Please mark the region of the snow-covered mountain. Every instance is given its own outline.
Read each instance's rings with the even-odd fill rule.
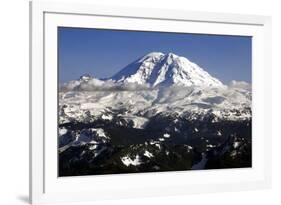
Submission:
[[[186,58],[177,55],[172,53],[165,54],[158,52],[153,52],[146,55],[132,63],[127,66],[111,78],[112,79],[118,82],[122,82],[142,84],[147,84],[154,87],[159,85],[162,86],[178,85],[183,86],[222,86],[223,84],[217,79],[212,76],[197,65]]]
[[[167,171],[199,169],[251,167],[251,100],[252,96],[250,84],[233,80],[229,85],[225,85],[198,66],[187,59],[171,53],[167,54],[152,52],[133,62],[109,79],[98,79],[88,75],[83,75],[79,79],[67,82],[60,86],[59,97],[59,133],[58,137],[59,145],[59,176],[65,176],[99,174],[129,173],[153,171]]]
[[[60,86],[64,90],[82,90],[86,91],[93,90],[136,90],[148,88],[179,86],[192,87],[190,86],[209,87],[225,87],[221,81],[213,77],[207,72],[194,63],[188,60],[187,58],[178,56],[172,53],[165,54],[158,52],[153,52],[148,54],[128,65],[110,78],[101,80],[92,77],[88,74],[82,76],[77,80],[72,80]]]
[[[172,115],[176,114],[199,118],[204,117],[207,113],[211,113],[218,118],[233,120],[247,119],[251,118],[251,85],[245,82],[233,81],[227,86],[223,84],[217,79],[213,77],[197,65],[184,58],[171,53],[165,54],[157,52],[153,52],[148,54],[127,66],[110,79],[102,80],[94,78],[89,75],[83,75],[77,80],[70,81],[61,86],[60,99],[60,108],[63,112],[60,116],[60,120],[65,122],[74,119],[82,122],[89,115],[93,117],[100,117],[108,115],[112,118],[117,113],[111,110],[126,110],[126,115],[122,116],[127,120],[131,120],[138,126],[147,120],[146,118],[160,113],[168,115]]]

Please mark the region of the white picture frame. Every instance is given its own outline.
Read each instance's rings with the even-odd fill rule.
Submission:
[[[39,204],[54,202],[68,202],[136,197],[173,195],[225,191],[236,191],[254,189],[267,188],[271,187],[271,17],[262,16],[185,11],[181,10],[171,10],[98,6],[89,4],[41,2],[30,2],[30,134],[30,203]],[[253,168],[246,169],[211,170],[175,172],[112,175],[104,176],[71,177],[61,178],[57,177],[57,138],[56,134],[57,110],[57,35],[56,30],[58,26],[63,26],[141,30],[156,31],[165,31],[235,35],[245,35],[253,37],[252,59],[253,91]]]

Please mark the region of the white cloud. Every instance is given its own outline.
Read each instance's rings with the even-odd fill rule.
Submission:
[[[250,90],[251,88],[251,84],[248,83],[244,81],[236,81],[234,80],[230,82],[229,87],[232,88],[240,88]]]
[[[80,80],[75,81],[71,81],[60,86],[60,90],[63,91],[131,91],[146,90],[150,89],[150,86],[146,84],[142,85],[135,83],[122,83],[116,82],[112,80],[101,80],[93,78],[86,81]]]

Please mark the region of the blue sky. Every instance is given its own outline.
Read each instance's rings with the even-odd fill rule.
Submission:
[[[150,52],[155,51],[166,53],[171,52],[189,59],[223,82],[227,83],[232,80],[239,80],[251,82],[251,46],[251,37],[193,34],[187,34],[154,32],[124,31],[114,30],[74,28],[59,27],[58,32],[59,72],[59,81],[64,82],[76,79],[82,75],[87,73],[97,78],[103,78],[110,77],[130,63]]]

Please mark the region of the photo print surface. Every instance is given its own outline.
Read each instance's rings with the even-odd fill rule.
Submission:
[[[58,27],[58,170],[59,177],[70,176],[174,171],[238,168],[252,167],[252,138],[251,83],[252,39],[248,36],[236,36],[138,31]]]

